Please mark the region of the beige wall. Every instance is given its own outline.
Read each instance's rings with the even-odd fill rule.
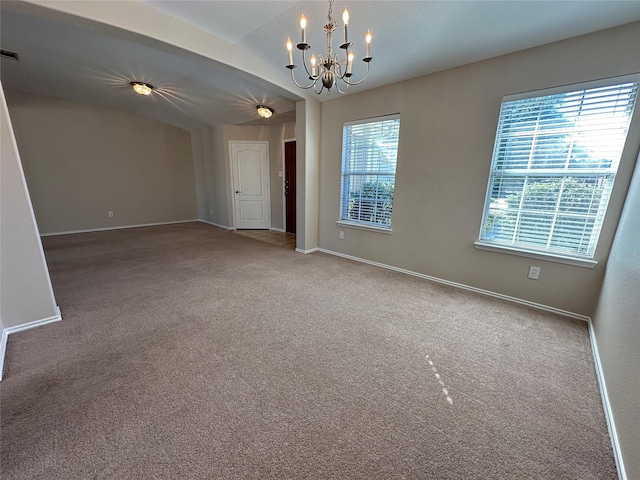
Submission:
[[[296,145],[296,186],[297,190],[296,209],[297,234],[296,243],[296,250],[304,252],[311,252],[319,249],[319,234],[321,227],[319,222],[320,188],[320,164],[321,120],[322,112],[320,103],[316,101],[303,100],[296,103],[296,122],[299,133]]]
[[[320,248],[354,256],[583,315],[592,316],[604,273],[604,267],[640,143],[640,108],[637,108],[596,255],[599,265],[591,269],[475,249],[473,243],[478,237],[501,99],[505,95],[631,73],[640,72],[640,22],[477,63],[327,102],[322,105],[320,178]],[[337,226],[339,211],[342,126],[344,122],[399,112],[401,116],[399,151],[391,235]],[[527,280],[529,265],[541,266],[540,280]],[[345,230],[345,240],[338,240],[338,230]]]
[[[206,196],[207,190],[205,169],[208,162],[205,157],[207,151],[208,151],[206,143],[208,140],[208,130],[204,129],[191,132],[191,146],[194,170],[195,189],[196,197],[197,214],[199,219],[206,219],[210,221],[209,217],[208,202]]]
[[[223,126],[217,126],[192,133],[192,144],[194,159],[197,196],[198,200],[198,218],[222,227],[230,227],[229,212],[227,202],[227,194],[228,172],[224,162],[223,135]]]
[[[640,401],[640,376],[638,372],[640,365],[640,255],[640,161],[639,158],[618,228],[606,269],[605,277],[596,312],[593,319],[593,325],[611,408],[626,469],[627,478],[631,479],[640,478]]]
[[[16,92],[7,92],[8,104],[14,123],[14,128],[38,224],[43,234],[195,219],[197,215],[194,170],[189,132],[133,113]],[[114,211],[114,218],[108,217],[108,211]]]
[[[21,165],[4,94],[0,85],[0,242],[0,324],[3,328],[14,328],[31,322],[44,320],[59,316],[38,231]],[[0,351],[0,366],[5,352]]]

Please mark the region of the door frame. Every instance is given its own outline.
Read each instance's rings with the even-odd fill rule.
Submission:
[[[294,138],[286,138],[281,141],[282,161],[282,193],[283,215],[283,231],[287,233],[286,204],[285,186],[286,174],[285,151],[285,144],[289,142],[295,142],[297,138],[293,137]],[[297,196],[297,187],[296,189],[296,198]]]
[[[255,140],[228,140],[229,164],[229,180],[231,204],[231,209],[233,224],[233,230],[237,230],[235,189],[235,167],[232,149],[232,145],[237,144],[264,144],[266,147],[267,173],[268,184],[267,186],[269,206],[269,231],[271,227],[272,218],[271,213],[270,169],[269,148],[269,141]]]

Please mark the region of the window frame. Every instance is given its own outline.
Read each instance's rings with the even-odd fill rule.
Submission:
[[[595,257],[602,230],[605,224],[606,216],[615,186],[615,180],[620,169],[620,165],[624,159],[623,155],[629,132],[631,129],[640,95],[640,73],[622,76],[534,91],[504,96],[501,103],[500,114],[497,123],[494,146],[487,184],[478,240],[473,245],[479,249],[492,251],[545,260],[589,268],[594,268],[598,263]],[[600,226],[591,230],[591,238],[594,245],[591,254],[568,253],[557,251],[532,248],[527,248],[526,244],[506,244],[483,239],[483,234],[492,200],[492,194],[497,171],[496,164],[498,158],[497,151],[501,137],[501,128],[502,110],[506,103],[526,99],[538,99],[549,96],[554,95],[622,85],[629,83],[639,83],[635,101],[629,119],[628,127],[622,144],[620,148],[620,157],[616,159],[617,163],[613,172],[610,177],[606,202],[598,207],[605,209]],[[558,173],[537,172],[533,169],[519,177],[526,181],[531,178],[544,178],[549,179]],[[563,178],[579,177],[586,174],[585,170],[576,169],[570,176],[565,174]]]
[[[338,221],[336,223],[341,226],[387,234],[392,234],[392,227],[393,205],[395,198],[395,190],[397,171],[397,167],[400,137],[400,113],[396,113],[386,115],[345,122],[342,128],[341,157],[340,176],[340,192]],[[387,171],[380,170],[360,171],[356,170],[346,171],[345,166],[345,153],[346,127],[357,125],[361,125],[391,121],[398,120],[398,129],[394,171],[392,175]],[[360,221],[348,218],[344,218],[345,210],[345,195],[350,195],[352,189],[344,189],[348,182],[347,177],[358,175],[363,177],[374,176],[393,177],[394,195],[391,202],[391,212],[388,224]]]

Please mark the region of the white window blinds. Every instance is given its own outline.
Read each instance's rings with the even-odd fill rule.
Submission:
[[[342,160],[341,221],[390,229],[391,224],[400,121],[399,115],[394,115],[345,124],[343,128]]]
[[[499,119],[480,237],[480,242],[579,258],[592,258],[594,253],[625,141],[638,90],[638,82],[618,84],[503,102]]]

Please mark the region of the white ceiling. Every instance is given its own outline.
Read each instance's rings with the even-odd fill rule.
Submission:
[[[194,33],[204,34],[228,50],[229,59],[248,52],[254,60],[255,72],[271,72],[269,80],[162,41],[66,14],[51,15],[46,2],[32,3],[1,0],[0,41],[2,48],[19,53],[20,62],[2,58],[0,77],[5,88],[108,106],[140,113],[186,129],[196,129],[219,124],[260,124],[266,122],[256,119],[255,106],[264,102],[278,112],[270,122],[294,120],[295,101],[313,94],[293,87],[286,68],[287,56],[284,45],[287,37],[299,42],[298,18],[302,12],[309,20],[308,41],[312,46],[312,52],[325,53],[323,26],[327,19],[328,1],[199,1],[148,0],[104,1],[112,10],[125,16],[132,7],[151,9],[158,15],[166,15],[165,23],[169,33],[172,26],[188,24]],[[353,93],[449,68],[640,20],[640,1],[394,1],[336,0],[332,16],[341,24],[341,12],[347,6],[350,12],[349,34],[358,59],[364,55],[364,35],[369,28],[373,35],[371,72],[364,84],[348,89]],[[150,99],[135,95],[128,85],[133,79],[153,84],[157,89]],[[322,101],[334,99],[340,95],[334,92],[316,97]],[[355,79],[363,73],[363,61],[354,66]],[[334,49],[343,41],[340,28],[335,34]]]

